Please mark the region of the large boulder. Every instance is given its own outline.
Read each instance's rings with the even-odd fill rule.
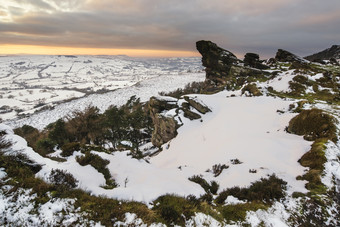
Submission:
[[[255,53],[246,53],[245,57],[244,58],[244,65],[247,66],[258,69],[267,69],[270,67],[268,66],[267,66],[261,63],[260,60],[259,55]]]
[[[157,114],[152,118],[153,120],[154,126],[154,130],[152,134],[152,138],[151,141],[153,145],[157,147],[161,147],[161,146],[177,136],[177,128],[179,127],[175,119],[171,117],[165,117],[161,115]]]
[[[277,54],[276,52],[275,60],[282,62],[291,62],[306,63],[310,62],[288,51],[282,49],[278,49]]]
[[[157,147],[161,147],[165,143],[169,141],[177,136],[177,130],[179,126],[176,120],[172,117],[167,117],[162,114],[163,111],[172,110],[170,109],[178,108],[177,99],[170,97],[151,97],[149,101],[150,116],[151,116],[153,122],[154,128],[152,135],[151,141],[153,145]]]
[[[202,56],[202,62],[206,69],[206,79],[216,85],[227,85],[233,78],[238,77],[244,77],[265,74],[269,74],[257,68],[264,68],[266,66],[256,65],[257,69],[251,66],[244,66],[242,61],[237,58],[234,54],[229,51],[219,47],[214,43],[210,41],[201,40],[196,43],[197,50],[199,51]]]
[[[218,47],[214,42],[201,40],[196,43],[196,47],[202,56],[202,62],[206,69],[206,78],[217,83],[225,83],[225,78],[229,76],[229,72],[232,66],[232,65],[236,64],[240,62],[234,54],[222,48]]]

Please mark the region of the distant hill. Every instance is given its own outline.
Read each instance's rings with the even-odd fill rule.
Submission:
[[[304,58],[310,61],[314,61],[319,59],[322,60],[328,60],[332,58],[339,59],[340,59],[340,45],[333,45],[333,46],[320,52],[314,54],[309,56],[307,56]]]

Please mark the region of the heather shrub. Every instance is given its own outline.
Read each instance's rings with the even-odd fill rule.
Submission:
[[[75,179],[72,174],[71,174],[66,171],[58,169],[52,169],[52,170],[49,177],[50,182],[54,184],[55,185],[57,189],[62,191],[71,189],[77,187],[78,182],[79,181]]]
[[[67,143],[63,145],[61,149],[62,149],[62,153],[60,154],[64,157],[67,157],[72,155],[74,151],[76,151],[80,150],[80,143],[76,142],[70,142],[72,143]]]
[[[43,138],[39,140],[38,140],[36,144],[37,151],[42,155],[44,156],[50,153],[54,152],[54,149],[56,145],[56,143],[52,140],[48,138]]]
[[[224,164],[216,164],[212,166],[212,171],[214,175],[214,177],[216,177],[220,175],[224,169],[228,169],[230,167]]]
[[[207,192],[205,193],[211,194],[209,193],[216,194],[219,188],[219,186],[217,182],[212,180],[210,185],[203,177],[198,175],[195,175],[191,177],[190,176],[189,180],[198,184]]]
[[[160,92],[159,94],[163,96],[170,96],[178,99],[179,98],[184,95],[191,94],[196,94],[205,93],[207,90],[209,86],[209,84],[205,81],[203,82],[193,82],[188,84],[183,88],[185,89],[179,88],[174,91],[166,93],[164,92]]]
[[[48,138],[56,142],[57,143],[59,147],[63,146],[64,144],[71,140],[71,136],[69,133],[66,129],[64,120],[60,119],[54,123],[48,126],[49,129]]]
[[[264,178],[251,184],[248,188],[233,187],[225,190],[220,193],[216,199],[216,203],[223,204],[228,196],[233,196],[241,200],[246,200],[250,202],[253,201],[257,201],[264,202],[270,204],[275,200],[278,200],[284,197],[287,183],[281,179],[277,178],[275,175],[271,175],[270,177],[266,179]]]
[[[155,206],[152,208],[164,221],[167,225],[172,225],[176,224],[179,225],[184,226],[185,222],[185,219],[187,219],[194,215],[196,210],[197,210],[196,203],[175,195],[169,195],[169,194],[160,197],[154,201]]]

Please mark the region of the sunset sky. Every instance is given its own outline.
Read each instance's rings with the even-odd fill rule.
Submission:
[[[0,0],[0,54],[124,54],[132,56],[198,56],[195,46],[195,42],[202,39],[214,41],[219,45],[241,56],[248,52],[257,52],[263,57],[273,56],[278,48],[283,48],[303,56],[325,49],[334,44],[340,44],[340,0],[183,0]]]

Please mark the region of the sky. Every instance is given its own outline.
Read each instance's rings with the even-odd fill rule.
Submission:
[[[0,54],[124,54],[132,56],[199,56],[194,43],[199,40],[210,40],[241,57],[248,52],[258,53],[263,58],[273,57],[279,48],[285,49],[302,56],[309,55],[327,48],[335,44],[340,45],[340,0],[167,0],[0,0]]]

